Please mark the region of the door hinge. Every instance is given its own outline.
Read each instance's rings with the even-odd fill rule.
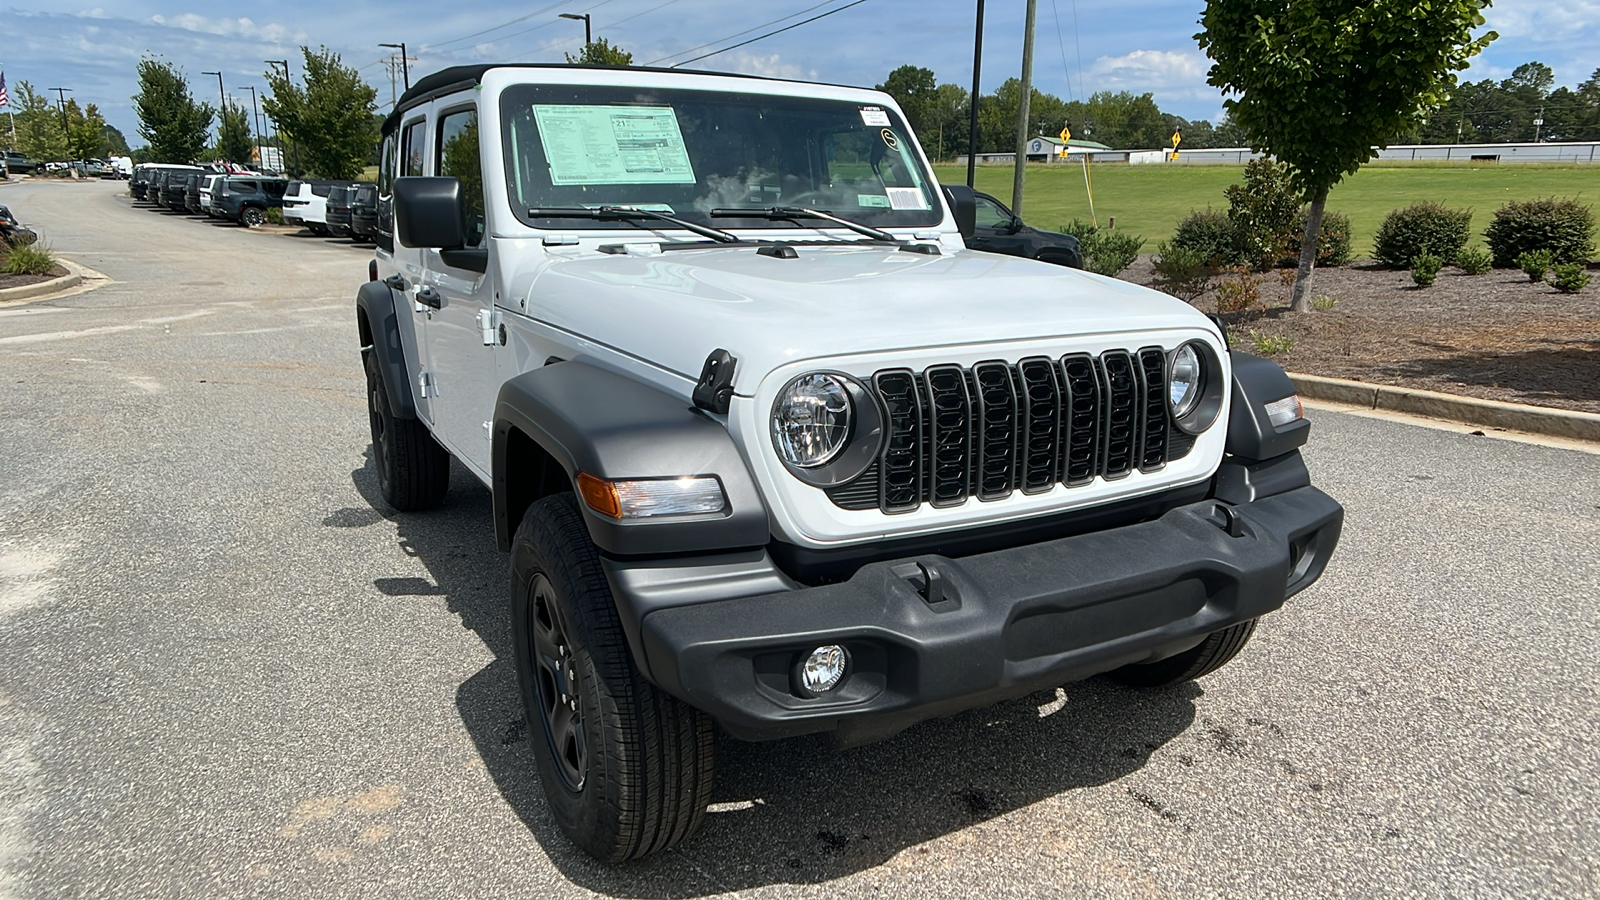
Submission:
[[[418,390],[419,398],[429,398],[437,395],[437,391],[433,377],[429,372],[421,372],[418,376]]]
[[[490,308],[478,311],[477,319],[481,332],[482,343],[487,347],[499,343],[498,332],[501,320],[501,315],[498,309]]]

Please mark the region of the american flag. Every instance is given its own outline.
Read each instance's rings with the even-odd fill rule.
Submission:
[[[3,72],[0,72],[0,107],[9,106],[9,100]]]

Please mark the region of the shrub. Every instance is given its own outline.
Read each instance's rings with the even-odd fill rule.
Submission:
[[[1156,258],[1152,261],[1156,273],[1152,284],[1158,289],[1192,303],[1209,290],[1212,270],[1208,263],[1208,258],[1202,250],[1178,246],[1165,241],[1158,244]]]
[[[1530,281],[1543,282],[1548,271],[1555,261],[1550,250],[1537,250],[1525,252],[1519,255],[1516,261],[1517,266],[1529,276]]]
[[[1207,266],[1218,267],[1240,263],[1237,235],[1232,221],[1226,213],[1209,209],[1192,211],[1179,222],[1168,245],[1171,248],[1199,253]]]
[[[265,221],[269,224],[280,225],[284,224],[283,214],[281,208],[268,208],[265,213]]]
[[[1382,222],[1374,238],[1374,257],[1383,264],[1398,268],[1409,267],[1417,256],[1425,253],[1437,256],[1445,263],[1454,263],[1469,239],[1472,211],[1451,209],[1437,203],[1424,202],[1391,211]]]
[[[1298,247],[1298,239],[1294,233],[1294,223],[1301,206],[1301,195],[1290,186],[1287,165],[1266,159],[1256,159],[1246,165],[1243,184],[1230,185],[1224,192],[1229,201],[1228,217],[1234,228],[1242,261],[1258,269],[1270,268],[1286,255],[1287,248]]]
[[[1135,261],[1145,240],[1140,236],[1097,227],[1075,219],[1060,229],[1063,233],[1070,234],[1078,238],[1086,270],[1114,278]]]
[[[1590,282],[1592,276],[1585,271],[1585,266],[1581,263],[1563,263],[1554,265],[1552,283],[1560,292],[1571,293],[1580,290]]]
[[[1442,258],[1436,254],[1424,252],[1418,255],[1412,260],[1411,273],[1414,283],[1420,287],[1426,287],[1433,284],[1443,264]]]
[[[1294,346],[1293,340],[1287,336],[1268,334],[1251,329],[1248,333],[1256,353],[1262,356],[1271,356],[1289,352]]]
[[[1261,298],[1260,286],[1265,279],[1261,276],[1252,274],[1248,267],[1242,266],[1228,268],[1228,275],[1216,285],[1217,301],[1217,309],[1219,313],[1238,313],[1251,311],[1259,306]]]
[[[1497,210],[1485,234],[1495,267],[1508,268],[1520,265],[1517,261],[1522,254],[1531,251],[1548,250],[1556,263],[1586,263],[1595,249],[1593,239],[1595,223],[1591,207],[1582,206],[1574,199],[1546,198],[1529,201],[1511,201]]]
[[[0,267],[0,272],[11,275],[45,275],[50,273],[56,264],[54,257],[46,247],[36,244],[13,247],[8,252],[4,265]]]
[[[1460,251],[1457,255],[1456,264],[1465,272],[1470,275],[1480,275],[1486,273],[1492,266],[1492,256],[1486,249],[1479,247],[1470,247]]]
[[[1312,308],[1323,311],[1334,309],[1338,301],[1336,297],[1329,295],[1324,295],[1313,300],[1311,304]]]
[[[1333,212],[1325,212],[1317,238],[1315,265],[1319,267],[1336,267],[1346,264],[1351,257],[1351,228],[1349,218],[1344,214]],[[1302,210],[1296,218],[1284,265],[1298,266],[1299,248],[1303,238],[1310,210]]]

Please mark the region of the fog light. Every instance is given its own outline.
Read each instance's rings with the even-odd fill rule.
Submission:
[[[839,685],[843,679],[848,667],[848,653],[841,645],[825,645],[812,651],[799,667],[799,684],[804,690],[814,694],[820,694],[828,691]]]
[[[1272,425],[1280,428],[1304,417],[1303,407],[1297,394],[1292,394],[1287,397],[1265,404],[1264,408]]]

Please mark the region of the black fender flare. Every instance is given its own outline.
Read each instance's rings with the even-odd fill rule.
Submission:
[[[618,520],[597,513],[579,501],[590,535],[600,549],[613,555],[644,556],[764,547],[769,541],[768,515],[752,474],[724,425],[680,398],[627,376],[578,361],[554,362],[503,383],[495,406],[493,440],[493,500],[497,538],[502,549],[508,549],[521,512],[510,510],[508,450],[513,430],[519,430],[559,463],[575,486],[579,472],[607,480],[712,476],[720,481],[728,504],[722,514],[660,517]]]
[[[1264,405],[1297,393],[1295,386],[1284,370],[1274,362],[1239,350],[1231,350],[1233,382],[1225,452],[1244,461],[1258,461],[1276,458],[1299,448],[1307,442],[1311,423],[1303,417],[1280,427],[1272,424]]]
[[[362,350],[376,354],[389,402],[391,413],[398,419],[416,419],[416,411],[402,345],[392,289],[382,282],[369,281],[358,290],[356,305],[365,316],[371,335],[371,344]]]

